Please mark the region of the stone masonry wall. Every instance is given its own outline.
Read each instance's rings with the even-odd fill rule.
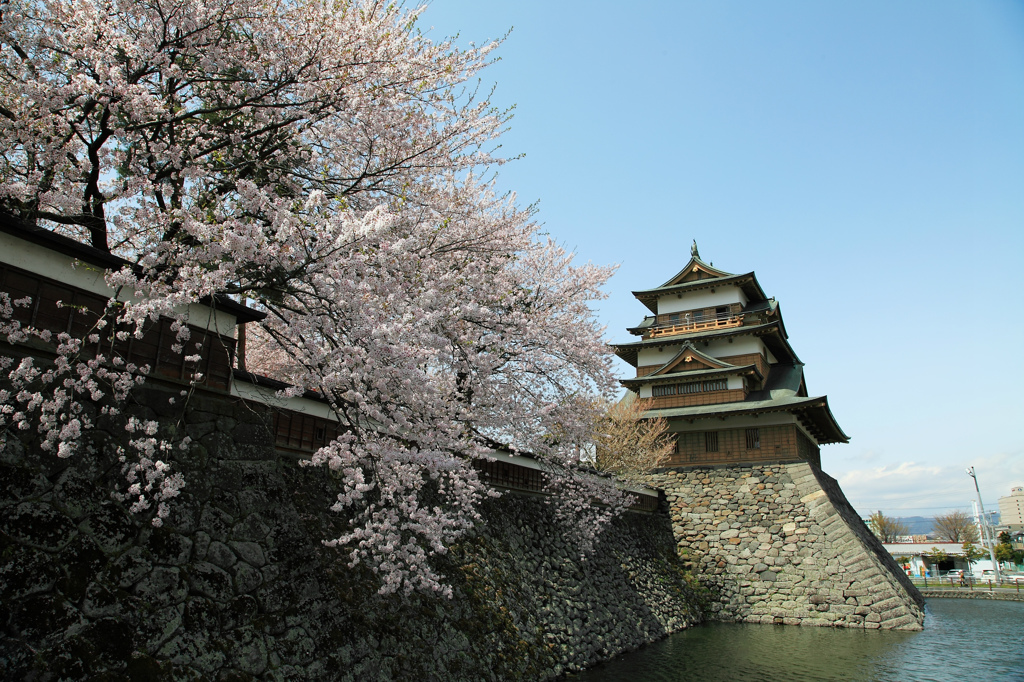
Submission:
[[[760,623],[920,630],[924,619],[923,598],[850,506],[835,480],[810,463],[797,463],[669,470],[650,475],[650,483],[667,493],[675,536],[680,550],[719,595],[711,610],[717,619]]]
[[[193,397],[183,417],[168,402],[173,393],[149,384],[137,394],[136,415],[160,420],[166,429],[186,432],[196,441],[188,452],[175,455],[174,467],[185,474],[187,485],[165,527],[154,528],[109,497],[120,476],[111,446],[123,438],[123,427],[108,422],[90,435],[100,455],[63,460],[41,453],[30,439],[12,439],[0,457],[0,679],[209,680],[492,680],[547,679],[609,658],[697,622],[702,615],[699,585],[683,573],[666,515],[628,513],[613,526],[585,562],[565,540],[542,498],[508,495],[486,502],[479,531],[436,562],[456,592],[452,599],[420,595],[380,597],[374,575],[363,567],[349,568],[343,554],[320,543],[339,534],[346,520],[328,510],[336,488],[329,472],[298,467],[298,461],[273,449],[263,416],[249,404],[204,392]]]

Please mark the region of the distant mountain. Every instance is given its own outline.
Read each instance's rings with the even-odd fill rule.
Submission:
[[[911,516],[913,517],[900,517],[899,520],[906,525],[908,529],[907,534],[911,535],[928,534],[932,532],[934,519],[931,517]]]

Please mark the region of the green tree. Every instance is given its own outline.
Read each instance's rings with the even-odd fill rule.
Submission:
[[[976,546],[970,542],[965,542],[962,547],[962,552],[968,563],[968,569],[972,571],[971,566],[973,562],[986,556],[987,552]]]
[[[995,546],[995,552],[996,560],[1000,562],[1006,562],[1014,564],[1019,564],[1024,563],[1024,551],[1020,550],[1015,550],[1012,545],[1012,539],[1008,532],[1004,531],[999,534],[999,544]]]
[[[949,561],[950,557],[946,551],[934,546],[927,552],[927,556],[933,564],[940,564]]]
[[[995,552],[996,560],[1000,562],[1014,562],[1016,557],[1016,553],[1010,544],[1006,543],[1001,543],[995,546]]]

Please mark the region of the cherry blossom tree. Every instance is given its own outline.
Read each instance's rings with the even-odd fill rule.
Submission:
[[[627,499],[613,486],[580,474],[576,453],[592,439],[596,405],[611,390],[610,357],[590,308],[612,269],[572,263],[572,255],[540,235],[529,211],[494,191],[493,169],[503,162],[496,147],[510,115],[494,108],[477,80],[497,43],[462,50],[449,40],[433,41],[416,28],[422,10],[367,0],[18,0],[0,5],[0,29],[0,209],[27,222],[49,227],[126,258],[132,266],[106,273],[115,298],[87,338],[136,333],[160,315],[175,318],[180,352],[188,352],[187,306],[216,294],[247,301],[269,314],[252,336],[278,375],[292,384],[291,395],[314,389],[328,401],[345,431],[308,462],[338,471],[341,488],[334,508],[353,519],[348,533],[328,541],[380,574],[382,592],[445,589],[428,561],[474,525],[485,489],[473,465],[496,442],[541,458],[550,473],[558,514],[572,521],[584,549]],[[83,356],[83,339],[61,338],[56,371],[5,364],[14,389],[3,397],[14,406],[0,414],[2,425],[38,429],[62,457],[88,456],[75,442],[90,424],[75,405],[107,395],[121,400],[147,369],[127,366],[116,354]],[[122,454],[134,511],[158,505],[157,522],[184,481],[170,473],[164,452],[173,445],[157,438],[158,424],[127,421],[134,455]],[[45,333],[14,324],[7,300],[4,332],[10,340]],[[40,384],[57,387],[59,401],[43,400]]]

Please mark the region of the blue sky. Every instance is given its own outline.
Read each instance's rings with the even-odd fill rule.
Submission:
[[[730,272],[756,271],[763,288],[780,301],[792,344],[804,362],[811,394],[825,394],[852,443],[822,448],[823,468],[841,482],[852,504],[865,515],[876,508],[897,515],[930,515],[969,506],[975,490],[963,467],[975,465],[988,508],[1013,485],[1024,485],[1024,200],[1024,2],[651,2],[645,3],[434,0],[420,22],[435,38],[458,33],[462,44],[510,35],[483,76],[485,86],[497,83],[496,104],[517,107],[502,152],[524,157],[502,168],[498,183],[525,203],[539,202],[539,218],[553,237],[576,251],[580,260],[620,264],[597,311],[611,341],[629,341],[625,328],[641,320],[645,309],[628,292],[661,284],[686,263],[692,238],[705,259]]]

